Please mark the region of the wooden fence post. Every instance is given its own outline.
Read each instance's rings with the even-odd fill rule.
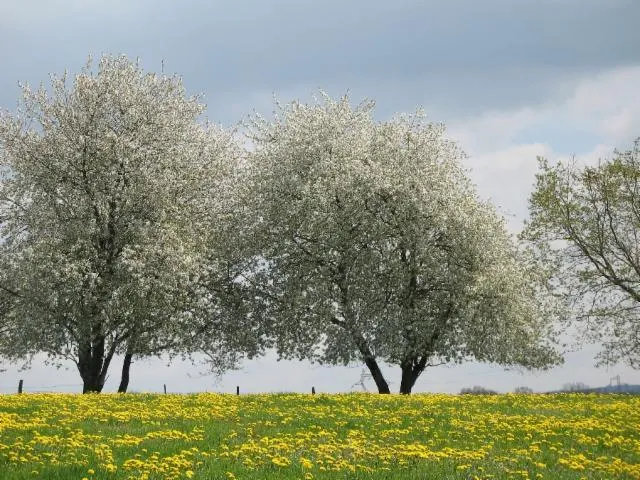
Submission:
[[[312,386],[312,390],[311,392],[313,396],[316,392],[315,393],[315,388],[316,387]]]
[[[236,388],[236,394],[239,395],[240,395],[240,388],[238,385]]]
[[[164,390],[164,394],[168,393],[167,392],[166,384],[163,384]]]
[[[23,379],[20,379],[19,381],[18,390],[18,394],[22,394],[23,392]]]

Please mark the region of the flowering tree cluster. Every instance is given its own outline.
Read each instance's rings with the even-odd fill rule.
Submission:
[[[44,351],[52,360],[71,359],[76,363],[86,391],[101,391],[114,354],[125,354],[121,391],[127,388],[129,367],[134,356],[206,352],[216,372],[231,367],[244,355],[257,355],[273,344],[281,356],[336,364],[363,360],[382,394],[390,390],[378,363],[397,364],[402,370],[401,393],[409,393],[421,373],[430,365],[472,359],[528,368],[545,368],[560,361],[551,341],[554,297],[546,294],[546,273],[517,248],[492,206],[480,200],[461,166],[462,151],[445,137],[443,126],[426,122],[421,113],[376,123],[371,102],[353,108],[346,97],[336,102],[327,97],[308,105],[297,103],[281,106],[274,121],[255,116],[247,125],[253,148],[242,148],[231,133],[199,121],[204,108],[197,97],[188,98],[179,78],[147,74],[127,58],[105,56],[94,73],[90,64],[68,86],[67,75],[53,79],[50,91],[24,87],[23,109],[0,118],[0,157],[2,172],[0,191],[0,350],[4,357],[18,359]]]

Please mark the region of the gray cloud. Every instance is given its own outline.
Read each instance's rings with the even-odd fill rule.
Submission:
[[[448,2],[398,1],[343,2],[336,0],[320,2],[285,0],[270,2],[186,2],[150,1],[128,2],[48,2],[35,7],[33,3],[8,0],[0,8],[0,57],[3,67],[0,77],[0,105],[6,107],[15,104],[16,80],[40,81],[49,72],[80,68],[88,53],[122,53],[141,57],[148,70],[159,70],[163,58],[169,70],[182,73],[191,91],[204,91],[212,107],[211,117],[229,124],[241,104],[246,112],[253,106],[242,99],[261,94],[322,87],[342,92],[350,88],[356,96],[375,97],[390,104],[383,114],[423,103],[441,116],[471,114],[488,107],[508,107],[542,100],[556,93],[559,80],[570,84],[573,78],[615,66],[640,62],[640,36],[637,32],[640,4],[632,1],[595,1],[553,0],[514,2],[499,0],[476,2],[457,0]]]

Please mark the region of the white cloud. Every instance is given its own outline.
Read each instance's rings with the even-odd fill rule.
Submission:
[[[536,138],[535,142],[549,144],[552,150],[569,151],[580,153],[592,150],[598,143],[625,149],[636,136],[640,136],[640,96],[637,92],[640,84],[640,66],[628,66],[606,71],[592,78],[583,79],[564,99],[509,111],[489,111],[477,117],[462,119],[449,125],[450,135],[459,141],[472,156],[483,155],[516,147],[518,137],[532,130],[541,132],[550,138]],[[563,132],[571,133],[563,138]],[[578,131],[580,138],[576,139]]]
[[[640,135],[640,98],[637,94],[637,87],[640,83],[640,65],[615,69],[581,81],[565,98],[555,102],[529,106],[511,111],[490,111],[474,118],[466,118],[451,124],[449,130],[451,137],[457,140],[470,155],[465,164],[471,169],[470,174],[482,197],[491,199],[507,218],[509,227],[514,231],[518,231],[527,215],[527,201],[534,184],[538,156],[542,156],[553,162],[570,160],[573,156],[580,164],[594,164],[600,159],[610,158],[615,148],[622,150],[628,148],[635,137]],[[541,137],[532,142],[518,142],[519,138],[532,136],[537,133]]]
[[[560,161],[564,163],[573,160],[582,165],[595,165],[600,159],[609,158],[612,154],[615,147],[598,143],[590,151],[575,155],[557,154],[549,144],[535,143],[509,146],[495,151],[472,156],[464,163],[470,170],[470,177],[477,187],[478,192],[481,198],[490,200],[506,218],[509,229],[514,233],[519,232],[528,214],[528,199],[533,189],[538,168],[537,157],[543,157],[554,163]]]
[[[465,150],[471,154],[491,151],[509,146],[516,134],[527,126],[533,124],[540,117],[540,112],[529,107],[511,111],[489,111],[477,117],[469,118],[450,124],[448,130],[451,137],[459,141]]]
[[[632,66],[607,71],[591,79],[586,80],[579,85],[574,94],[561,108],[565,107],[571,120],[588,122],[593,130],[604,134],[613,142],[627,141],[629,136],[635,136],[640,135],[640,95],[638,95],[638,87],[640,83],[640,66]]]
[[[507,219],[509,227],[514,231],[518,231],[526,214],[527,204],[527,199],[532,188],[537,168],[537,156],[548,157],[552,152],[551,148],[544,144],[526,144],[507,147],[497,151],[470,157],[465,163],[470,169],[470,177],[477,186],[479,195],[485,199],[489,199]]]

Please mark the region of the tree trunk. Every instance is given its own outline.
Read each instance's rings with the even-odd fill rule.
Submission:
[[[90,378],[92,379],[83,379],[83,394],[90,393],[100,393],[102,390],[104,385],[97,379]]]
[[[406,395],[410,394],[413,386],[419,375],[415,375],[413,371],[412,365],[401,365],[402,373],[400,388],[400,393]]]
[[[93,340],[85,342],[79,349],[79,355],[77,364],[79,372],[83,381],[83,393],[100,393],[104,386],[108,369],[116,348],[115,342],[105,354],[105,337],[102,335],[98,335]]]
[[[78,366],[83,383],[83,393],[98,393],[102,391],[103,385],[103,381],[101,381],[101,373],[104,357],[104,339],[99,338],[95,341],[88,341],[80,348]]]
[[[376,360],[373,356],[369,356],[364,358],[365,363],[369,370],[375,382],[377,387],[380,394],[390,394],[390,390],[388,385],[378,365]]]
[[[119,393],[126,393],[128,386],[130,378],[130,368],[132,361],[133,354],[128,352],[127,351],[124,358],[122,370],[121,381],[118,390]]]
[[[400,393],[406,395],[410,394],[415,383],[418,378],[425,369],[427,361],[427,356],[420,358],[414,358],[405,360],[401,364],[402,375],[400,389]]]
[[[84,368],[85,373],[81,375],[83,382],[83,393],[100,393],[104,386],[104,377],[98,372],[97,374],[94,368],[93,369],[91,363],[89,366]]]
[[[375,357],[366,339],[356,326],[355,320],[356,316],[351,309],[348,293],[348,288],[346,278],[346,267],[342,264],[338,264],[338,270],[339,274],[337,284],[341,293],[341,306],[343,311],[344,319],[332,318],[332,323],[343,328],[348,332],[358,349],[375,382],[380,394],[390,394],[389,387],[378,365]]]
[[[358,348],[362,356],[362,358],[369,370],[375,382],[380,394],[390,394],[390,389],[378,365],[377,361],[366,340],[363,335],[356,330],[352,328],[349,331]]]

